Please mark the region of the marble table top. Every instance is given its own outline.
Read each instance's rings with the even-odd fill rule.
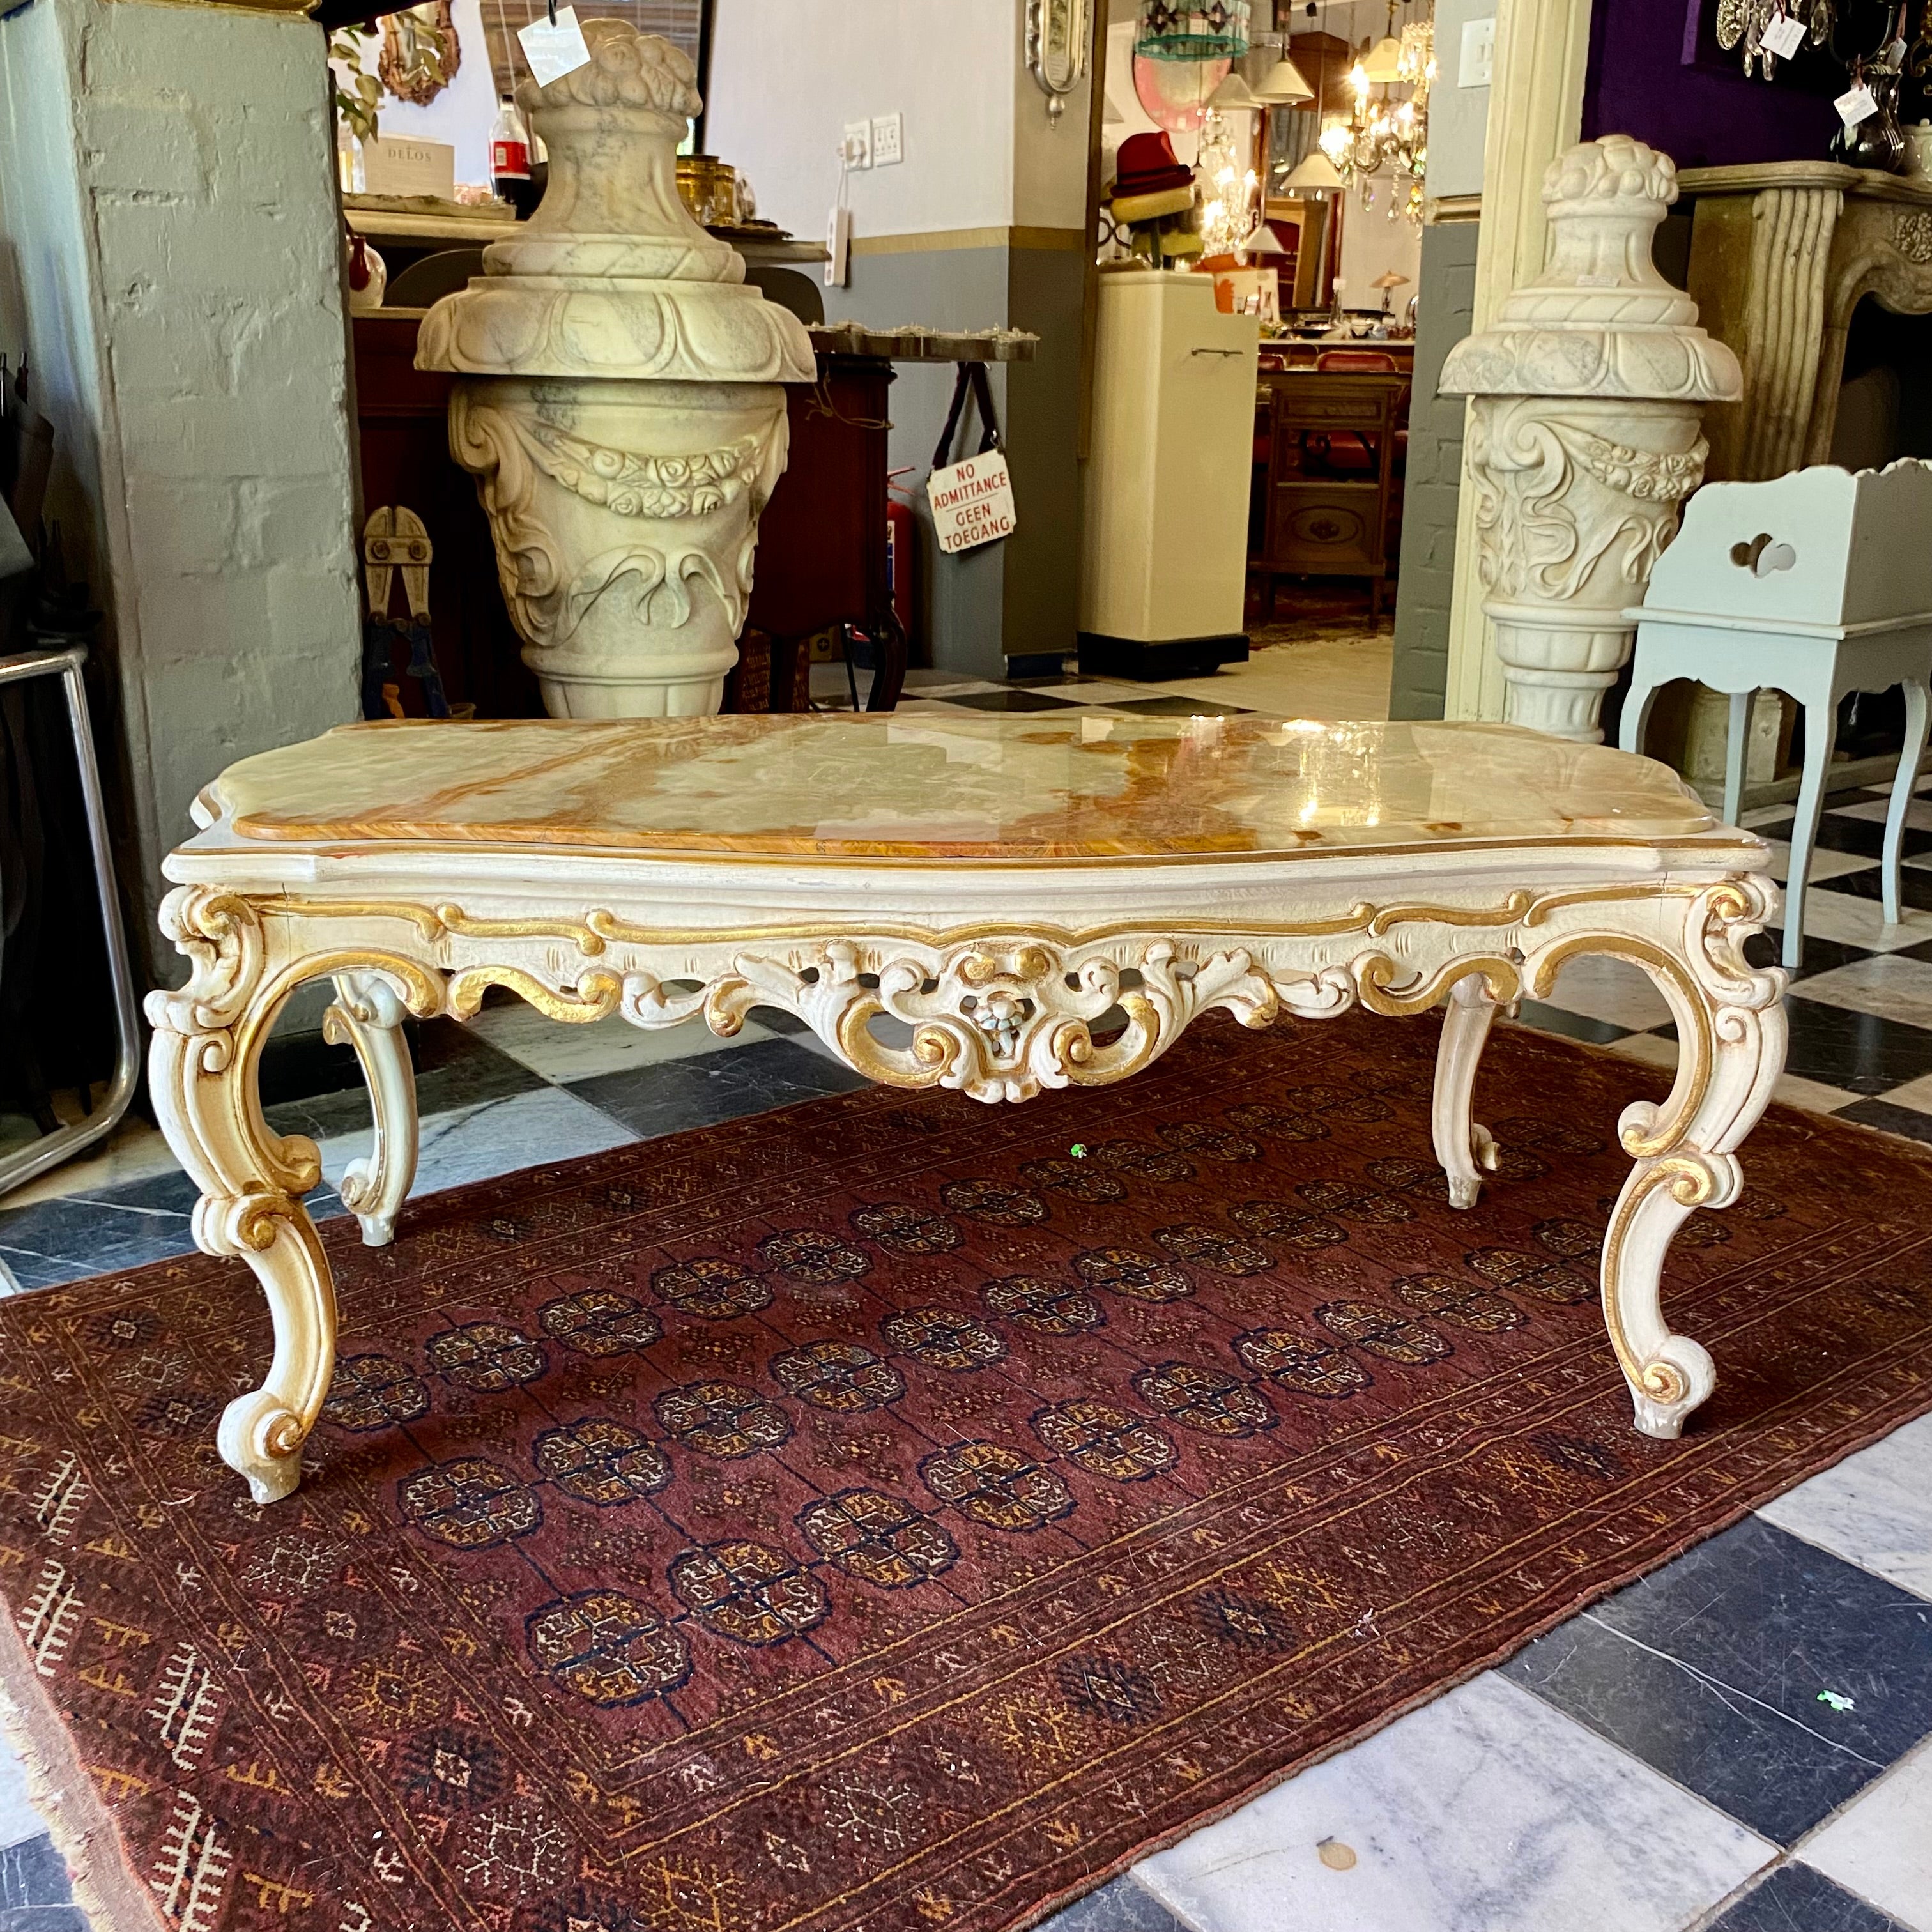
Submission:
[[[1110,716],[801,715],[603,722],[381,722],[356,725],[236,764],[204,794],[203,810],[238,841],[516,846],[670,854],[1012,861],[1400,852],[1502,844],[1664,844],[1716,830],[1716,822],[1672,772],[1654,760],[1503,725],[1436,722],[1328,723],[1263,718]]]

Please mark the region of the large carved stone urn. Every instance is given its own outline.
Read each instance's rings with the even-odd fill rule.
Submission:
[[[1507,296],[1496,326],[1460,343],[1445,362],[1440,388],[1473,398],[1466,450],[1480,545],[1479,566],[1507,683],[1508,720],[1581,742],[1599,742],[1601,698],[1630,653],[1635,626],[1622,613],[1641,601],[1652,566],[1675,532],[1682,502],[1701,482],[1708,446],[1700,429],[1702,405],[1741,394],[1740,367],[1731,350],[1696,326],[1696,303],[1664,280],[1652,262],[1652,234],[1678,193],[1673,162],[1628,136],[1612,136],[1574,146],[1550,166],[1542,191],[1552,232],[1549,260],[1538,279]]]
[[[549,151],[549,184],[536,217],[484,250],[484,274],[431,308],[421,328],[416,366],[458,374],[448,416],[453,455],[475,475],[491,525],[504,596],[551,715],[576,718],[704,714],[718,710],[749,598],[758,515],[785,466],[787,382],[813,380],[811,341],[796,318],[744,284],[742,260],[692,220],[676,190],[675,148],[700,104],[691,62],[668,42],[614,20],[585,22],[590,63],[541,88],[526,78],[517,98]]]

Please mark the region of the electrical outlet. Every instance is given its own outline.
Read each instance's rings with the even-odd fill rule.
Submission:
[[[1496,21],[1492,16],[1465,22],[1462,27],[1457,84],[1463,88],[1491,85]]]
[[[903,160],[903,116],[896,111],[890,115],[874,117],[871,122],[871,159],[872,166],[879,166],[898,164]]]
[[[840,152],[846,167],[854,170],[868,169],[872,165],[872,124],[868,119],[845,124]]]

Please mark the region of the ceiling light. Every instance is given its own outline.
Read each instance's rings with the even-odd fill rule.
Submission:
[[[1343,179],[1327,155],[1318,148],[1312,151],[1298,164],[1281,184],[1284,190],[1291,194],[1323,194],[1340,192],[1346,186]]]
[[[1231,70],[1209,98],[1207,105],[1210,109],[1220,111],[1257,111],[1265,104],[1252,93],[1238,70]]]
[[[1315,98],[1314,92],[1292,59],[1285,55],[1276,61],[1262,80],[1252,88],[1254,94],[1265,105],[1279,105],[1294,104]]]
[[[1366,79],[1374,86],[1396,85],[1402,79],[1402,48],[1400,40],[1390,34],[1378,42],[1363,58],[1360,64]]]

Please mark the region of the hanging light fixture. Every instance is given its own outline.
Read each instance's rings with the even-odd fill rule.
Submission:
[[[1133,52],[1138,58],[1154,60],[1196,62],[1240,58],[1249,47],[1250,0],[1142,0]]]
[[[1209,255],[1232,254],[1238,262],[1245,260],[1245,249],[1258,222],[1256,204],[1258,177],[1236,152],[1226,119],[1219,110],[1211,107],[1203,123],[1202,143],[1194,170],[1201,202],[1199,232],[1204,250]]]
[[[1220,112],[1234,110],[1252,112],[1260,110],[1265,104],[1252,92],[1238,70],[1232,69],[1210,97],[1207,104],[1209,109]]]
[[[1315,99],[1315,92],[1286,52],[1285,44],[1282,52],[1260,82],[1252,84],[1252,92],[1262,104],[1270,106],[1294,104]]]
[[[1328,124],[1324,114],[1326,67],[1317,68],[1323,86],[1317,95],[1316,116],[1319,130],[1317,142],[1284,178],[1280,187],[1290,195],[1322,196],[1343,191],[1347,184],[1330,155],[1331,136],[1341,125]],[[1344,140],[1348,139],[1346,129],[1340,129]]]
[[[1418,223],[1424,212],[1429,98],[1437,72],[1432,22],[1425,20],[1406,25],[1399,40],[1392,33],[1352,67],[1347,78],[1353,98],[1352,117],[1323,128],[1320,144],[1348,186],[1358,188],[1365,208],[1374,206],[1377,176],[1388,173],[1391,189],[1389,219],[1403,214]],[[1382,55],[1390,48],[1394,54],[1385,81],[1379,78]],[[1406,87],[1408,98],[1396,99],[1388,90]],[[1390,1],[1390,26],[1394,26],[1394,3]]]
[[[1384,37],[1366,52],[1359,63],[1360,70],[1371,86],[1394,86],[1401,82],[1402,42],[1395,32],[1395,0],[1388,0],[1387,30]]]
[[[1282,181],[1282,188],[1288,193],[1298,195],[1312,194],[1319,195],[1341,192],[1348,184],[1327,154],[1318,147],[1310,151]]]

